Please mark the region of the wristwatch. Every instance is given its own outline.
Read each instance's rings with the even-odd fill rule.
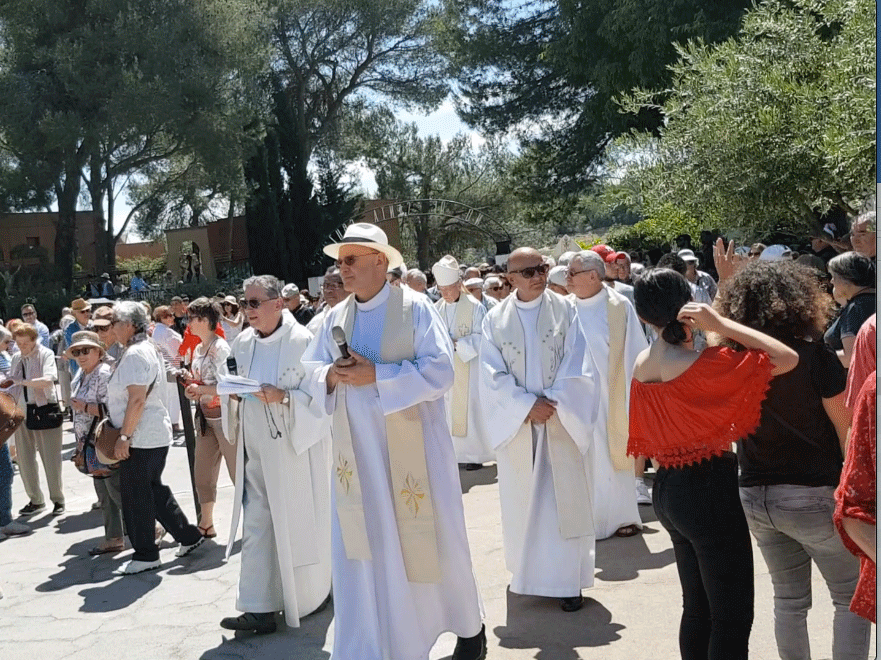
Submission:
[[[119,441],[125,442],[129,442],[130,440],[130,436],[125,434],[121,434],[119,437]]]
[[[282,400],[281,399],[281,404],[286,405],[288,405],[290,401],[290,397],[287,392],[286,392]]]

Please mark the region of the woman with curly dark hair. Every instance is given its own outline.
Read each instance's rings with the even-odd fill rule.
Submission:
[[[848,610],[859,576],[859,562],[847,551],[834,527],[835,492],[841,473],[849,417],[844,398],[846,371],[834,351],[821,340],[831,312],[831,301],[813,272],[796,262],[752,262],[722,284],[715,306],[722,316],[771,336],[793,349],[800,357],[795,369],[772,380],[763,403],[760,425],[738,445],[740,495],[747,522],[768,567],[774,590],[775,632],[780,658],[792,660],[811,657],[806,621],[811,602],[811,560],[817,565],[827,584],[835,607],[833,626],[833,659],[867,659],[871,624]],[[738,349],[736,342],[724,341]]]

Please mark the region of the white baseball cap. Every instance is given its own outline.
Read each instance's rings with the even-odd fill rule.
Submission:
[[[786,246],[777,244],[766,247],[759,256],[759,260],[770,261],[774,261],[791,258],[792,251]]]

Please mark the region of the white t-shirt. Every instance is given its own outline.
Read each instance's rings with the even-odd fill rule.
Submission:
[[[166,406],[166,377],[163,359],[150,341],[141,341],[128,347],[120,358],[108,384],[108,411],[112,425],[117,428],[122,428],[129,397],[127,386],[132,385],[142,385],[148,388],[155,382],[149,394],[140,420],[131,438],[131,447],[141,449],[149,449],[169,446],[172,436],[172,431],[170,419]]]

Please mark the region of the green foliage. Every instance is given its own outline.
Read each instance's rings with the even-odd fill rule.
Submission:
[[[614,99],[638,86],[664,89],[672,77],[667,67],[677,59],[674,43],[697,37],[714,43],[734,33],[750,0],[540,0],[512,3],[507,0],[446,0],[447,23],[440,35],[445,48],[450,50],[462,95],[459,108],[465,121],[489,131],[516,131],[527,146],[535,147],[528,156],[551,167],[536,167],[543,175],[528,182],[531,189],[548,197],[581,192],[596,179],[595,165],[610,140],[634,128],[657,132],[663,121],[658,110],[647,106],[633,116],[620,113]]]
[[[125,272],[131,277],[136,270],[140,270],[143,274],[153,273],[164,274],[167,268],[167,255],[154,258],[146,256],[139,256],[116,261],[117,271]]]
[[[651,158],[624,169],[642,192],[644,209],[669,204],[696,218],[710,210],[724,220],[716,225],[739,228],[757,238],[782,230],[804,234],[814,230],[821,214],[834,208],[851,213],[875,191],[875,117],[874,4],[869,0],[769,0],[747,15],[740,35],[714,47],[695,41],[679,49],[681,59],[672,69],[674,80],[666,100],[657,106],[653,92],[636,93],[625,106],[633,112],[656,107],[664,113],[667,122],[658,141],[644,133],[620,142],[621,149],[632,154],[651,154]]]
[[[629,226],[616,226],[607,231],[602,241],[618,250],[649,250],[671,245],[676,237],[682,233],[691,236],[694,244],[700,244],[700,230],[709,229],[708,225],[686,214],[672,206],[668,205],[660,209],[650,217]]]

